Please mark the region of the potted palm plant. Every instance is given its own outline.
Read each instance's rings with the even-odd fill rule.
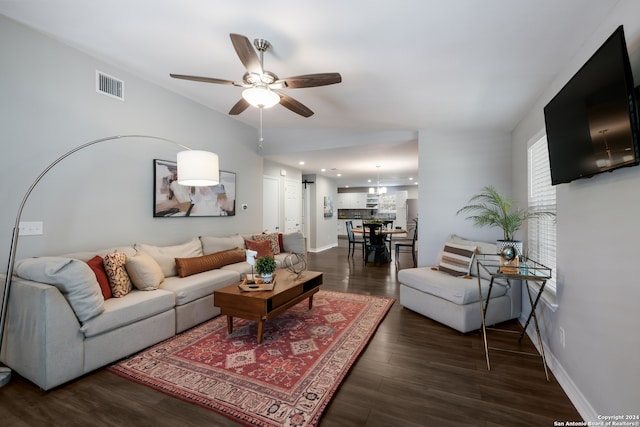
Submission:
[[[522,255],[522,242],[515,239],[515,234],[529,218],[543,216],[556,216],[551,212],[533,212],[528,210],[515,207],[515,201],[504,196],[497,192],[493,186],[485,186],[481,192],[471,197],[467,205],[458,210],[457,214],[465,213],[470,214],[467,218],[474,221],[474,225],[479,226],[485,226],[501,228],[503,232],[503,239],[497,240],[498,254],[505,247],[511,246],[517,251],[517,255]]]
[[[273,273],[276,269],[276,262],[274,256],[270,255],[266,255],[257,258],[255,264],[255,268],[257,273],[261,275],[261,278],[264,283],[271,283]]]

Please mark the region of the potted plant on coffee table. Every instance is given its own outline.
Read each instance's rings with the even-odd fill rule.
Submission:
[[[274,256],[270,255],[264,255],[256,259],[255,268],[257,273],[261,275],[262,282],[267,283],[271,283],[272,279],[273,273],[276,269],[276,262]]]
[[[466,218],[473,220],[475,226],[485,226],[501,228],[503,232],[503,238],[497,241],[498,254],[505,247],[511,246],[517,251],[516,255],[522,255],[522,242],[515,239],[515,234],[529,218],[544,216],[555,216],[554,212],[535,212],[515,207],[515,201],[504,196],[497,192],[493,186],[485,186],[481,192],[471,197],[467,205],[458,210],[457,214],[466,213],[471,214]]]

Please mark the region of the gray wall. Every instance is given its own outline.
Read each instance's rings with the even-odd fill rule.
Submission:
[[[0,124],[2,144],[0,201],[0,261],[8,259],[11,232],[20,200],[30,184],[49,163],[70,149],[92,140],[118,134],[145,134],[171,139],[195,149],[210,150],[219,153],[221,169],[237,172],[237,206],[248,202],[252,208],[245,212],[238,209],[236,217],[198,218],[152,218],[153,190],[153,158],[173,160],[179,149],[172,144],[128,139],[102,143],[78,152],[65,160],[47,174],[32,194],[23,213],[23,221],[44,221],[44,236],[22,236],[18,249],[18,257],[61,253],[81,249],[95,249],[118,244],[129,244],[141,241],[157,244],[171,244],[202,234],[225,235],[234,232],[260,231],[262,220],[261,204],[254,201],[262,199],[262,158],[256,153],[256,131],[224,115],[213,111],[76,50],[0,16],[0,56],[2,60],[0,87]],[[95,69],[125,80],[125,102],[95,93]]]
[[[449,132],[424,130],[419,133],[419,219],[418,262],[419,266],[434,265],[445,240],[451,233],[474,240],[493,241],[503,237],[500,229],[478,228],[463,215],[457,216],[456,212],[468,202],[469,198],[480,191],[485,185],[492,185],[501,192],[507,194],[511,193],[511,154],[510,139],[507,133],[481,131],[475,132]]]
[[[557,186],[557,237],[558,241],[557,272],[557,309],[543,303],[540,311],[545,347],[556,376],[586,420],[597,421],[597,415],[637,414],[640,407],[640,357],[640,318],[638,306],[640,299],[640,279],[638,275],[638,251],[636,245],[640,232],[640,167],[633,167]],[[527,189],[526,175],[527,147],[544,133],[543,107],[619,25],[623,23],[637,86],[640,81],[640,1],[622,0],[600,27],[595,29],[593,35],[542,95],[539,100],[513,132],[514,195],[521,195],[524,205]],[[565,329],[565,347],[560,344],[559,328]]]

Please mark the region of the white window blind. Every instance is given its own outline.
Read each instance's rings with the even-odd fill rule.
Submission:
[[[528,204],[529,209],[534,212],[556,212],[556,189],[551,184],[548,150],[546,135],[529,147],[528,154],[529,191]],[[556,260],[556,222],[555,217],[543,216],[536,218],[531,218],[528,222],[528,256],[533,259],[552,269],[552,279],[547,282],[546,289],[555,294]]]

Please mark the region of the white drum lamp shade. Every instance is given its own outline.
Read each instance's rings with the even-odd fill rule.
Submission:
[[[188,150],[177,153],[177,163],[178,183],[185,186],[209,186],[218,185],[220,181],[219,176],[219,159],[217,154],[211,152],[198,150]]]
[[[243,91],[242,96],[247,102],[255,107],[262,108],[269,108],[279,103],[281,98],[277,94],[266,87],[257,86],[257,87],[250,88]]]

